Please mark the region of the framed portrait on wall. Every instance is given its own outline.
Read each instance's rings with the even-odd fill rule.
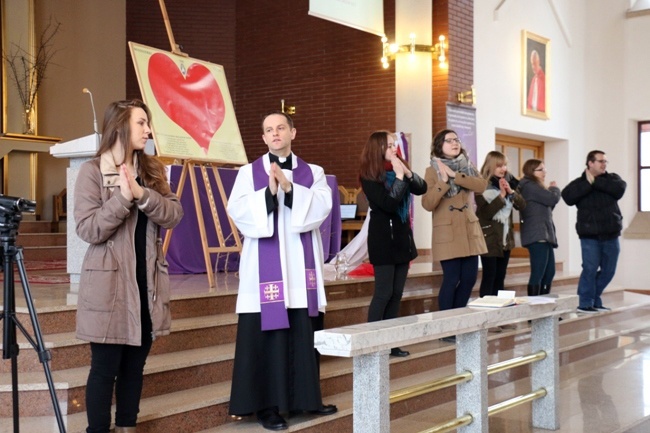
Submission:
[[[238,126],[223,67],[216,64],[129,42],[131,52],[142,96],[152,113],[151,126],[157,153],[161,157],[210,162],[226,165],[242,165],[248,162]]]
[[[522,114],[528,116],[535,117],[541,119],[549,119],[549,95],[550,91],[549,84],[550,70],[549,66],[550,62],[550,41],[551,40],[524,30],[522,32]]]

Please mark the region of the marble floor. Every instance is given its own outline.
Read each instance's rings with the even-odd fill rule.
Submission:
[[[650,432],[650,321],[646,329],[621,336],[619,347],[561,367],[560,396],[560,432],[619,433],[633,433]],[[237,290],[238,280],[236,273],[221,274],[217,274],[217,288],[209,288],[207,275],[171,275],[174,298],[232,293]],[[392,433],[406,433],[422,431],[436,423],[453,416],[455,409],[453,403],[437,407],[429,411],[420,412],[391,422]],[[514,409],[493,415],[489,421],[489,432],[500,433],[516,432],[526,433],[547,431],[531,427],[530,403]],[[30,292],[38,311],[45,309],[70,308],[66,303],[69,283],[49,284],[30,284]],[[490,390],[490,400],[492,404],[526,391],[527,381],[522,381],[500,386]],[[66,269],[40,269],[28,269],[28,275],[65,275]],[[16,310],[26,308],[20,281],[15,286]],[[265,431],[259,427],[231,424],[227,430],[220,429],[217,431]],[[431,263],[419,262],[410,269],[412,273],[431,272]],[[325,272],[328,279],[333,279],[333,268]],[[0,432],[8,431],[5,425],[0,428]]]

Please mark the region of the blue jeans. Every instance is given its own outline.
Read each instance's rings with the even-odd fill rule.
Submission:
[[[602,307],[602,303],[601,296],[606,287],[613,279],[616,269],[620,249],[619,238],[608,240],[581,239],[582,261],[582,272],[579,281],[578,289],[579,303],[579,307]]]
[[[440,261],[443,271],[443,280],[439,292],[439,310],[445,310],[465,307],[471,295],[474,284],[476,283],[478,271],[478,256],[470,256]]]
[[[549,242],[536,242],[525,246],[529,250],[530,266],[530,275],[528,285],[551,285],[555,274],[555,265],[554,248]]]

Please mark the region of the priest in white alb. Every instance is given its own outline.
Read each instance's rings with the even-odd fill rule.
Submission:
[[[238,325],[229,413],[236,416],[254,415],[263,427],[270,430],[288,429],[288,423],[281,414],[305,412],[320,415],[336,413],[336,406],[323,404],[321,396],[318,357],[314,349],[313,332],[323,328],[323,315],[326,305],[323,276],[323,251],[319,228],[332,209],[332,195],[322,168],[305,162],[292,153],[291,144],[296,134],[292,119],[283,112],[268,114],[263,121],[263,139],[270,151],[257,160],[240,168],[228,202],[227,211],[244,237],[239,270],[240,281],[237,302]]]

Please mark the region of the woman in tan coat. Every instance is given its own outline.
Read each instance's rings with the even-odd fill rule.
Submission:
[[[474,210],[472,192],[482,193],[487,185],[487,180],[482,178],[469,160],[455,131],[446,129],[435,134],[431,148],[431,166],[426,169],[425,180],[428,186],[427,193],[423,196],[422,204],[425,209],[432,212],[433,227],[432,232],[432,260],[440,261],[443,271],[443,280],[439,293],[439,310],[465,307],[477,278],[478,268],[478,256],[487,252],[486,246],[481,228]]]
[[[162,244],[159,233],[160,227],[172,228],[181,220],[183,213],[179,200],[171,191],[166,178],[165,167],[159,160],[144,153],[145,144],[151,132],[149,110],[141,100],[112,102],[105,112],[101,142],[95,158],[81,165],[75,187],[74,212],[77,236],[90,244],[83,260],[79,288],[76,337],[90,342],[91,366],[86,389],[87,433],[108,433],[111,425],[111,406],[114,387],[116,404],[115,433],[135,432],[143,379],[143,368],[154,338],[169,333],[171,320],[169,305],[170,296],[167,263],[162,252]]]

